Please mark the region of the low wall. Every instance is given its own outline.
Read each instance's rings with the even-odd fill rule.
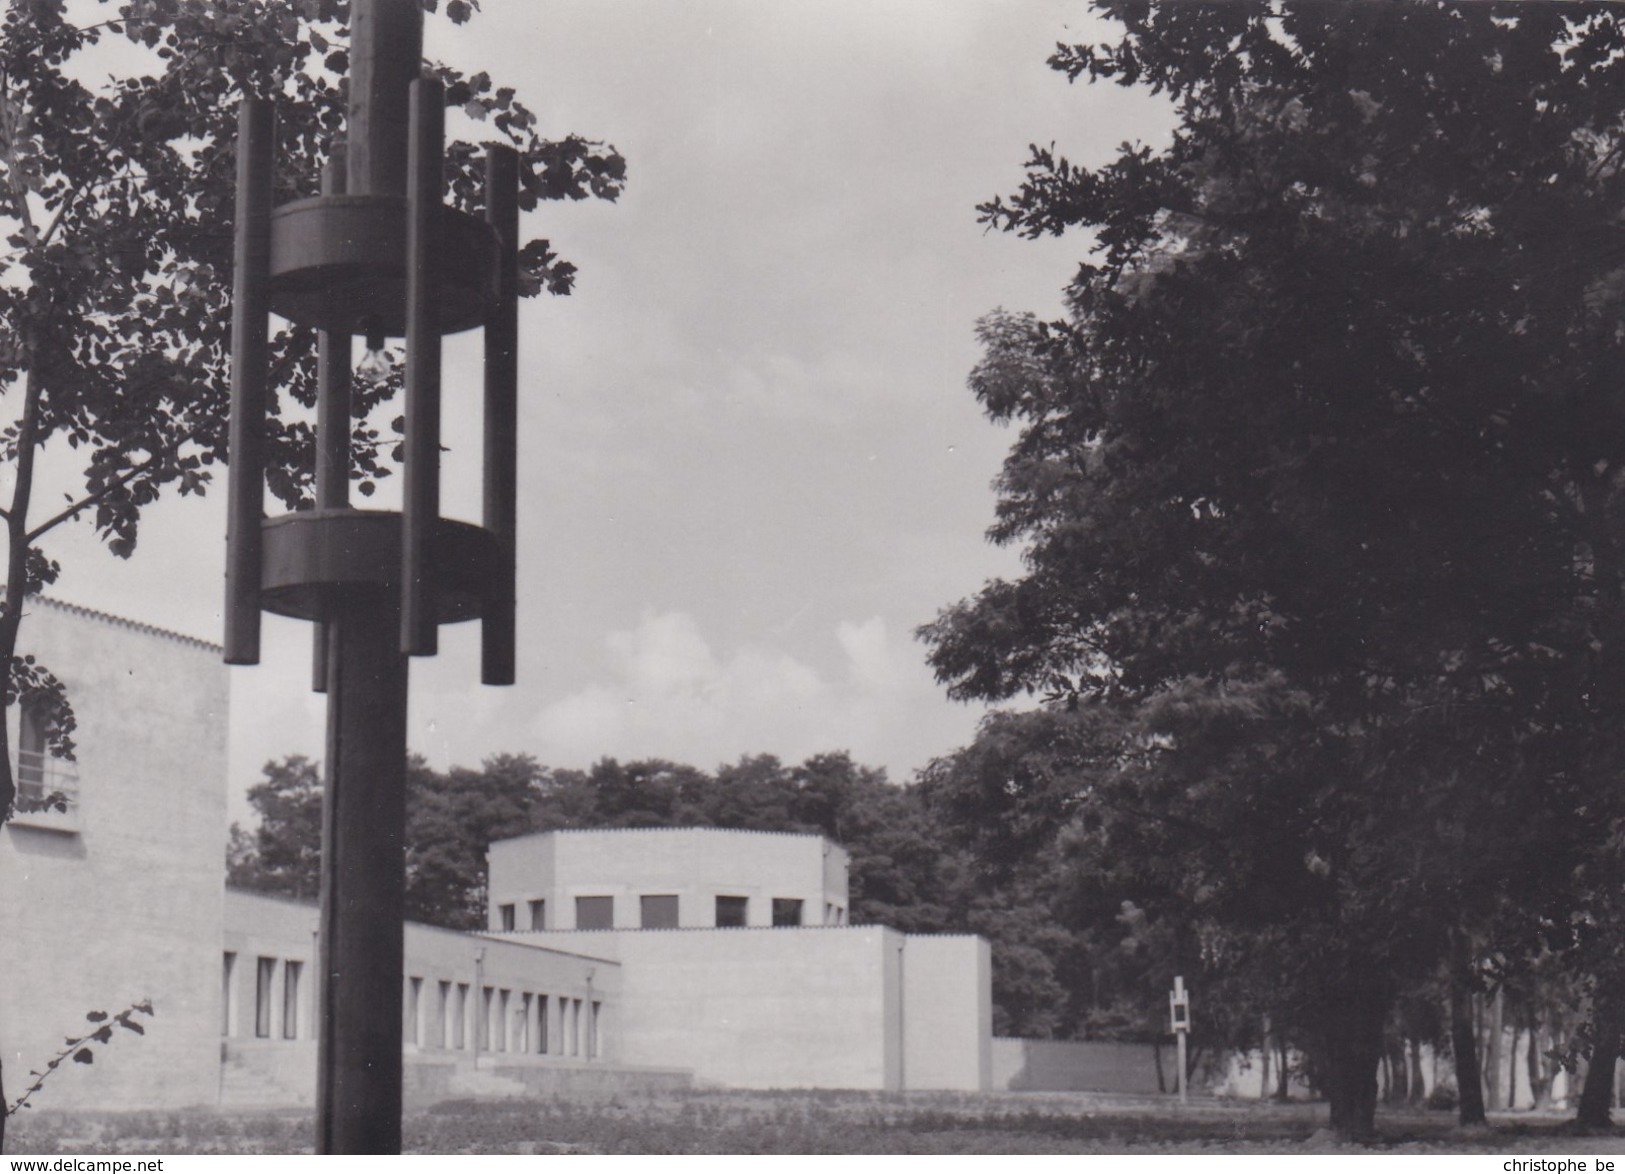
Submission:
[[[1160,1093],[1155,1054],[1153,1046],[1091,1041],[1059,1041],[998,1037],[992,1040],[992,1088],[1016,1091],[1084,1091],[1151,1094]],[[1171,1047],[1163,1057],[1165,1078],[1172,1089],[1176,1062]]]

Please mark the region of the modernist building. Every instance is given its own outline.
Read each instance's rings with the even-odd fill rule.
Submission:
[[[990,1077],[990,966],[987,942],[971,936],[913,936],[848,922],[847,855],[823,837],[699,829],[541,833],[491,845],[489,932],[473,935],[408,924],[402,980],[408,1100],[472,1094],[517,1094],[571,1083],[692,1082],[742,1087],[987,1089]],[[78,716],[77,762],[66,768],[44,755],[38,725],[25,712],[18,727],[19,779],[25,791],[67,795],[68,812],[17,816],[0,836],[1,1047],[10,1094],[85,1025],[85,1015],[150,999],[155,1013],[144,1036],[121,1033],[91,1066],[71,1065],[51,1078],[37,1105],[110,1108],[310,1102],[314,1087],[317,912],[312,904],[225,889],[227,674],[217,646],[69,605],[40,600],[24,627],[28,647],[67,684]]]

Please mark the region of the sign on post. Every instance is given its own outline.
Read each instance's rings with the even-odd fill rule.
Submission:
[[[1176,1035],[1177,1047],[1177,1085],[1179,1097],[1182,1104],[1188,1101],[1187,1075],[1187,1036],[1190,1029],[1190,1003],[1189,994],[1184,985],[1182,976],[1175,976],[1173,990],[1169,993],[1171,1028]]]

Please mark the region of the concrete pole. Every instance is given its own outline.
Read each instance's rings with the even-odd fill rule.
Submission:
[[[398,606],[388,592],[352,592],[329,622],[328,704],[321,905],[322,971],[317,1103],[317,1152],[326,1154],[399,1153],[401,1140],[405,810],[407,661],[399,649]]]

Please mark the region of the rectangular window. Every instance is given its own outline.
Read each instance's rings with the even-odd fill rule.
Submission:
[[[581,930],[613,928],[613,896],[583,896],[575,898],[576,910],[576,929]]]
[[[451,1047],[457,1050],[466,1050],[466,1029],[470,988],[468,983],[458,983],[451,1023],[452,1031]]]
[[[601,1055],[601,1042],[599,1034],[601,1021],[601,1002],[593,1001],[590,1006],[588,1045],[588,1058],[592,1059]]]
[[[549,996],[539,993],[536,995],[537,1007],[537,1020],[538,1026],[535,1051],[539,1054],[547,1054],[549,1044],[549,1026],[550,1004]]]
[[[47,749],[44,715],[41,707],[34,698],[25,698],[19,706],[18,768],[16,780],[18,798],[38,802],[46,796],[44,785]]]
[[[272,989],[274,984],[276,965],[276,958],[260,956],[258,960],[256,983],[256,1012],[255,1033],[257,1038],[270,1038],[272,1031]]]
[[[284,963],[283,998],[283,1038],[293,1040],[298,1038],[299,1026],[299,996],[303,962],[287,959]]]
[[[487,1051],[491,1050],[491,1023],[494,1001],[494,988],[487,986],[483,988],[480,1010],[480,1021],[478,1026],[477,1049]]]
[[[406,988],[403,1003],[403,1028],[402,1037],[404,1043],[416,1045],[420,1042],[419,1029],[419,1013],[422,983],[422,977],[409,977],[406,981]]]
[[[772,924],[776,927],[798,927],[802,925],[802,917],[803,903],[802,899],[774,898],[772,902]]]
[[[511,903],[499,904],[500,929],[505,932],[513,932],[516,928],[516,914],[515,905]]]
[[[678,895],[645,895],[640,897],[641,915],[641,927],[645,929],[670,929],[678,927]]]
[[[530,900],[529,905],[529,915],[530,919],[529,928],[533,931],[540,931],[545,930],[545,900]]]
[[[582,999],[570,999],[570,1021],[569,1046],[571,1055],[581,1055],[580,1041]]]
[[[233,996],[233,975],[237,955],[231,951],[225,951],[223,955],[222,988],[222,1013],[221,1032],[222,1036],[230,1036],[232,1032],[232,1024],[235,1008]]]
[[[450,1015],[452,1007],[451,981],[441,979],[438,983],[438,998],[436,1012],[436,1038],[432,1041],[437,1047],[446,1048],[451,1046],[452,1032],[448,1030]]]
[[[494,1050],[502,1052],[508,1051],[511,1032],[511,1026],[509,1014],[510,998],[511,992],[507,989],[500,989],[497,1004],[497,1020],[496,1027],[498,1036]]]
[[[744,927],[747,923],[748,898],[743,896],[726,896],[720,895],[715,898],[715,926],[720,927]]]
[[[515,1051],[523,1053],[530,1051],[530,1035],[532,996],[527,992],[522,992],[519,997],[519,1004],[515,1014]]]

